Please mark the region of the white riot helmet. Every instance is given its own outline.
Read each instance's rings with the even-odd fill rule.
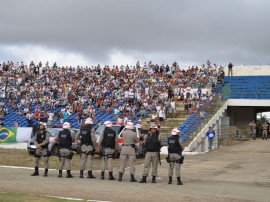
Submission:
[[[133,129],[134,128],[134,124],[131,122],[127,122],[126,127],[128,129]]]
[[[41,123],[39,124],[44,126],[44,129],[46,129],[47,124],[44,122],[39,122]]]
[[[176,128],[174,128],[175,129],[172,129],[171,133],[172,135],[176,135],[181,132]]]
[[[93,120],[91,118],[87,118],[85,121],[85,124],[88,125],[93,124]]]
[[[112,122],[110,121],[105,121],[104,123],[105,127],[112,127]]]
[[[63,128],[65,129],[69,129],[70,127],[70,123],[69,122],[65,122],[64,124],[63,122]]]

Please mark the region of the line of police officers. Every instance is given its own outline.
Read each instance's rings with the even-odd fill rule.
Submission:
[[[88,173],[87,178],[96,178],[92,173],[92,168],[93,156],[96,150],[102,154],[101,175],[101,179],[105,180],[105,173],[106,165],[108,166],[109,176],[108,180],[115,180],[113,173],[113,165],[112,163],[116,152],[118,152],[118,137],[116,133],[112,128],[112,122],[108,121],[104,122],[105,129],[97,144],[93,126],[93,122],[91,118],[87,118],[85,121],[85,125],[80,129],[74,137],[69,129],[70,129],[70,125],[67,121],[63,125],[63,130],[58,133],[55,137],[55,140],[59,142],[59,173],[58,177],[62,177],[62,171],[66,163],[67,178],[72,178],[70,161],[71,161],[73,155],[72,144],[76,139],[81,141],[80,172],[80,178],[83,178],[83,173],[85,169],[85,165],[87,162],[87,169]],[[143,137],[146,152],[142,177],[139,183],[145,183],[152,164],[152,183],[156,183],[157,171],[158,165],[160,162],[160,155],[161,143],[158,128],[155,124],[151,124],[148,134]],[[118,181],[122,181],[126,166],[127,161],[129,161],[130,171],[130,182],[138,182],[135,178],[136,150],[136,144],[138,140],[137,134],[134,130],[134,126],[132,122],[128,122],[126,125],[126,129],[122,133],[123,142],[120,157],[121,164],[119,170],[119,174]],[[168,156],[166,159],[169,164],[168,175],[169,180],[167,184],[172,184],[172,179],[174,167],[175,168],[178,186],[183,184],[180,177],[180,168],[183,161],[181,141],[179,130],[175,128],[171,132],[171,134],[168,138]],[[34,139],[34,143],[37,147],[35,155],[35,170],[32,176],[39,176],[39,163],[41,156],[43,159],[45,168],[44,177],[48,176],[49,159],[48,154],[49,134],[46,130],[46,124],[40,124],[40,128],[36,133]]]

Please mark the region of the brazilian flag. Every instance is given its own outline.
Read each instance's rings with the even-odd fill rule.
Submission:
[[[11,128],[1,127],[0,130],[0,143],[16,143],[16,137],[17,129],[15,128]]]

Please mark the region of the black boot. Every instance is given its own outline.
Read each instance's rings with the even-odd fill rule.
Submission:
[[[118,181],[122,181],[123,173],[119,173],[119,176]]]
[[[146,179],[147,177],[148,176],[143,176],[140,182],[138,183],[147,183]]]
[[[114,175],[113,177],[113,172],[109,172],[109,180],[115,180]]]
[[[39,168],[37,167],[35,167],[35,169],[34,173],[31,174],[31,176],[39,176]]]
[[[131,174],[130,177],[130,182],[137,182],[137,180],[133,177],[135,176]]]
[[[73,178],[73,176],[71,174],[71,170],[67,170],[67,174],[66,178]]]
[[[152,183],[156,183],[156,176],[152,176]]]
[[[87,178],[96,178],[96,177],[92,175],[92,171],[88,171],[88,175]]]
[[[105,172],[103,170],[101,173],[101,179],[104,180],[105,178]]]
[[[80,178],[83,178],[83,170],[80,170]]]
[[[59,170],[59,172],[58,177],[61,178],[62,178],[62,170]]]
[[[48,169],[45,169],[44,174],[43,176],[46,177],[48,176]]]
[[[183,185],[183,184],[180,177],[177,177],[177,185]]]
[[[169,179],[168,184],[172,184],[172,177],[169,177]]]

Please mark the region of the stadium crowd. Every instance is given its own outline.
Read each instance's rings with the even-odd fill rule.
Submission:
[[[142,64],[138,61],[135,66],[124,65],[111,67],[107,66],[103,67],[99,65],[95,66],[60,67],[55,62],[51,67],[47,61],[44,65],[40,61],[37,65],[32,61],[28,66],[23,63],[8,61],[0,65],[1,84],[2,88],[1,96],[1,100],[7,102],[10,109],[16,110],[18,114],[25,115],[28,121],[28,126],[32,126],[34,118],[38,121],[47,122],[49,126],[55,118],[63,123],[71,114],[76,113],[77,123],[82,123],[85,118],[89,117],[95,120],[95,114],[97,109],[103,113],[114,113],[114,119],[123,123],[136,120],[139,121],[146,117],[146,111],[150,112],[153,119],[160,119],[161,122],[168,116],[172,116],[176,111],[176,102],[183,102],[184,108],[192,113],[200,113],[203,117],[203,113],[199,111],[204,104],[209,102],[214,94],[216,85],[222,82],[224,75],[223,66],[213,65],[208,60],[206,65],[197,66],[193,66],[182,68],[175,62],[171,65],[155,65],[151,62]],[[0,124],[3,117],[9,112],[2,101],[0,105]],[[54,110],[59,106],[63,107],[59,113]],[[202,92],[206,87],[210,91]],[[191,89],[197,89],[195,92]]]

